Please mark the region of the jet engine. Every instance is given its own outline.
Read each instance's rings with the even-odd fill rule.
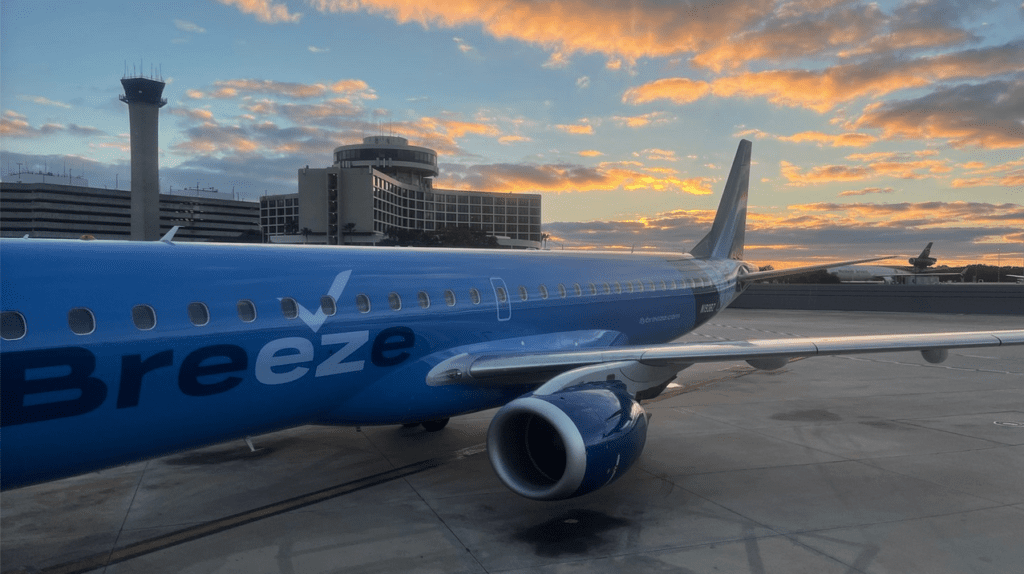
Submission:
[[[559,500],[583,495],[607,485],[624,474],[639,457],[645,444],[649,419],[644,410],[627,391],[625,384],[618,381],[603,381],[573,386],[550,394],[530,393],[508,403],[496,414],[489,427],[487,442],[490,461],[501,481],[518,495],[537,500]]]

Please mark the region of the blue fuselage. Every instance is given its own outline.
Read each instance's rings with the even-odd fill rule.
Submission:
[[[83,241],[9,240],[2,241],[2,304],[6,319],[2,353],[2,483],[5,488],[72,474],[191,447],[306,423],[366,425],[427,421],[498,406],[527,391],[531,387],[428,386],[424,375],[437,363],[460,352],[490,350],[504,353],[665,342],[687,333],[729,304],[736,297],[737,273],[750,267],[733,260],[696,260],[687,255],[326,247],[241,246]],[[21,337],[15,319],[24,321]]]

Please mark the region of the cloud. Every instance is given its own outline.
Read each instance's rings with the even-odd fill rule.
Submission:
[[[217,0],[221,3],[230,6],[234,6],[242,13],[254,15],[258,21],[265,23],[298,23],[303,14],[295,13],[289,13],[286,4],[275,4],[268,0]]]
[[[795,69],[758,71],[720,77],[708,82],[679,78],[664,78],[626,90],[622,98],[624,103],[641,104],[665,99],[682,106],[712,94],[721,97],[761,97],[778,106],[801,107],[824,113],[840,104],[864,97],[877,98],[899,90],[926,87],[942,81],[988,77],[1021,71],[1019,61],[1024,61],[1024,40],[997,46],[968,50],[907,60],[884,56],[861,62],[839,65],[820,70]]]
[[[587,76],[582,76],[576,79],[576,84],[577,88],[584,89],[588,88],[590,85],[590,78]]]
[[[175,27],[183,31],[193,33],[204,33],[207,31],[205,29],[191,22],[179,19],[175,19],[174,22]]]
[[[654,148],[650,148],[633,155],[644,155],[649,160],[673,161],[672,162],[677,161],[676,152],[671,150],[665,150]]]
[[[798,143],[810,142],[831,147],[864,147],[876,142],[878,138],[867,134],[851,132],[839,134],[829,134],[817,131],[809,131],[801,132],[788,136],[775,135],[756,129],[739,131],[735,137],[754,137],[760,139],[772,139],[785,142]]]
[[[804,170],[785,160],[780,162],[780,170],[791,186],[799,186],[837,182],[849,182],[881,177],[892,177],[902,179],[919,179],[939,177],[951,173],[954,168],[949,160],[929,158],[934,154],[934,149],[922,152],[912,153],[878,152],[867,154],[850,154],[846,159],[861,163],[861,165],[840,165],[836,164],[820,165]]]
[[[474,51],[476,49],[468,44],[462,38],[456,37],[451,38],[456,44],[459,50],[464,54],[468,54]]]
[[[516,135],[508,135],[504,136],[501,136],[498,141],[502,144],[509,144],[527,142],[532,141],[532,138],[526,136]]]
[[[703,81],[696,81],[685,78],[664,78],[637,87],[631,88],[625,92],[622,98],[623,103],[638,105],[657,100],[666,99],[676,104],[683,105],[703,98],[711,93],[711,85]]]
[[[575,135],[590,135],[594,133],[593,126],[588,124],[558,124],[553,126],[564,132]]]
[[[1017,204],[997,204],[974,202],[925,202],[889,204],[857,203],[853,204],[821,203],[792,205],[780,211],[765,210],[752,205],[748,212],[745,250],[748,260],[785,266],[823,262],[911,250],[915,253],[928,241],[936,242],[935,252],[945,264],[965,259],[962,254],[970,254],[965,262],[975,262],[980,249],[991,252],[993,243],[1019,243],[1024,220],[1024,206]],[[646,217],[616,221],[560,222],[545,224],[544,231],[552,236],[553,241],[568,248],[599,248],[677,251],[690,249],[708,231],[715,215],[714,210],[689,210],[679,209]]]
[[[313,53],[327,53],[331,50],[328,48],[322,48],[311,45],[307,47],[308,51],[309,51]]]
[[[505,163],[478,165],[445,165],[442,178],[436,183],[436,187],[485,191],[524,192],[582,192],[608,190],[673,192],[700,195],[710,194],[709,178],[680,178],[672,170],[646,169],[634,162],[604,162],[595,167],[575,164],[513,164]]]
[[[252,94],[271,95],[302,99],[321,97],[330,92],[347,94],[353,97],[364,99],[376,99],[375,94],[363,80],[340,80],[328,86],[321,83],[307,84],[269,80],[243,79],[234,79],[214,82],[211,97],[222,99],[234,98]],[[205,93],[196,91],[194,96],[191,91],[188,96],[195,97]]]
[[[38,128],[31,126],[24,115],[8,110],[0,118],[0,136],[7,138],[15,138],[28,139],[54,135],[62,135],[88,137],[106,136],[105,132],[96,128],[88,126],[82,126],[72,123],[65,125],[51,122],[44,124]]]
[[[661,57],[696,50],[710,39],[734,33],[761,19],[773,3],[768,0],[696,0],[686,6],[652,0],[612,0],[596,3],[580,0],[558,0],[547,2],[532,2],[524,0],[452,0],[439,5],[407,0],[311,0],[310,4],[322,12],[364,12],[384,15],[400,23],[417,23],[425,27],[452,28],[477,25],[494,38],[512,39],[540,46],[551,52],[546,67],[564,67],[573,53],[603,54],[611,65],[631,64],[644,57]]]
[[[916,99],[879,103],[868,107],[860,118],[854,123],[858,126],[881,129],[887,139],[940,139],[957,148],[971,146],[992,149],[999,149],[1024,147],[1024,80],[1013,81],[995,80],[976,85],[965,84],[940,90]]]
[[[676,119],[666,112],[651,112],[651,113],[634,116],[613,116],[612,119],[621,126],[633,128],[644,127],[650,125],[654,125],[667,124]]]
[[[57,107],[67,109],[69,109],[73,106],[62,102],[51,100],[41,96],[23,95],[19,95],[18,99],[31,102],[37,104]]]
[[[578,152],[578,155],[585,157],[595,157],[605,155],[601,152],[596,150],[585,150]]]
[[[838,193],[840,197],[855,196],[874,194],[892,194],[895,190],[889,187],[884,188],[872,187],[856,190],[849,190]]]

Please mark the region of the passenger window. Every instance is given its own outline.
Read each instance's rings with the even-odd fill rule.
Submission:
[[[286,297],[281,299],[281,305],[282,313],[286,319],[294,319],[298,317],[298,307],[296,301],[292,298]]]
[[[507,295],[505,289],[502,287],[497,287],[496,292],[499,302],[503,303],[507,301]]]
[[[402,304],[400,296],[394,292],[390,292],[388,298],[389,305],[393,310],[397,311],[402,308]]]
[[[652,279],[651,281],[648,281],[648,286],[651,291],[655,291],[656,289],[655,283]]]
[[[426,309],[430,307],[430,301],[429,296],[426,292],[420,291],[418,294],[418,302],[420,307]]]
[[[237,304],[237,310],[239,317],[242,321],[247,323],[252,322],[256,319],[257,315],[255,305],[250,300],[240,300]]]
[[[582,290],[579,284],[578,283],[574,283],[574,292],[576,296],[581,296],[582,294]]]
[[[634,291],[634,287],[632,282],[627,282],[625,286],[627,292],[629,293],[633,293]]]
[[[542,299],[547,299],[549,295],[547,289],[545,285],[541,284],[540,286],[539,284],[539,289]]]
[[[321,304],[321,310],[325,316],[332,316],[336,314],[337,310],[336,300],[331,295],[326,295],[321,298],[320,302]]]
[[[92,312],[86,308],[74,308],[69,311],[68,316],[68,324],[73,333],[80,335],[87,335],[93,333],[95,329],[95,318]]]
[[[207,306],[201,302],[194,302],[187,305],[187,310],[189,318],[192,324],[196,326],[204,326],[208,323],[210,318]]]
[[[471,300],[474,305],[478,305],[481,301],[481,297],[479,291],[475,288],[470,288],[470,294]]]
[[[519,294],[522,301],[527,301],[528,299],[528,292],[525,286],[519,286],[518,291],[519,289]]]
[[[367,295],[363,294],[358,294],[356,298],[357,308],[360,313],[367,313],[371,310],[371,306],[370,301]]]
[[[663,290],[667,290],[668,288],[668,287],[665,280],[661,280],[661,289]]]
[[[644,290],[644,286],[642,281],[638,281],[635,283],[636,287],[636,291],[639,292],[643,292]]]
[[[140,330],[150,330],[154,328],[156,324],[156,317],[155,310],[148,305],[141,304],[133,307],[132,310],[132,319],[135,326]]]
[[[621,294],[622,292],[622,287],[620,283],[615,281],[614,286],[614,290],[615,294]]]
[[[446,290],[444,294],[445,295],[445,299],[447,306],[455,306],[457,301],[454,292],[450,290]]]
[[[597,293],[597,289],[594,283],[589,283],[588,287],[590,292],[590,295],[596,295]]]
[[[561,298],[565,298],[567,294],[565,288],[563,284],[558,284],[558,289],[559,295]]]
[[[604,283],[603,284],[603,290],[604,294],[611,294],[611,289],[610,285],[606,282]]]
[[[0,337],[5,340],[17,340],[23,338],[27,331],[26,321],[21,313],[16,311],[4,311],[0,316]]]

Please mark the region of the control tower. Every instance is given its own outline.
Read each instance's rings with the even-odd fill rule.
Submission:
[[[126,93],[118,98],[129,106],[131,156],[131,240],[156,240],[160,238],[158,133],[158,110],[168,102],[160,96],[166,84],[160,80],[141,77],[122,77],[121,82]]]

